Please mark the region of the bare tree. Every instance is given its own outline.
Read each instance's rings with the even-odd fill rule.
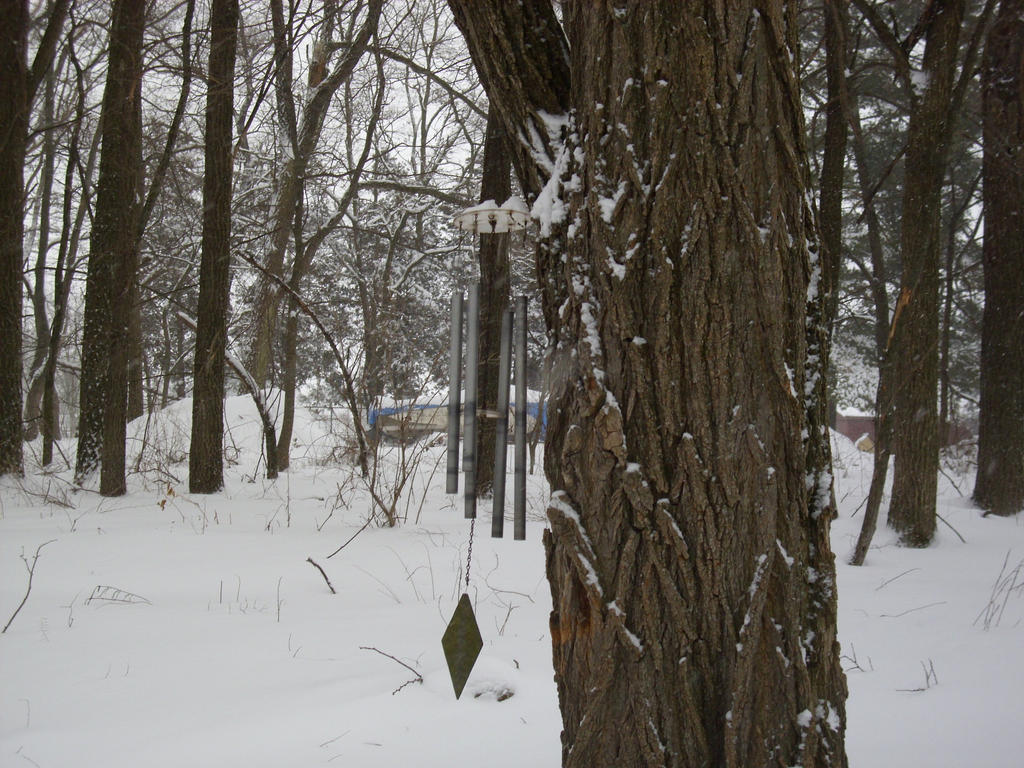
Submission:
[[[294,106],[280,108],[286,124],[285,129],[293,141],[289,149],[290,154],[281,175],[271,223],[270,242],[263,265],[272,275],[282,276],[285,253],[292,231],[293,221],[307,167],[320,140],[326,112],[337,89],[349,78],[376,30],[384,0],[367,0],[363,25],[343,44],[333,38],[338,22],[336,0],[325,0],[322,33],[314,46],[313,58],[310,64],[308,83],[310,96],[302,111],[301,122],[297,125],[287,123],[296,119]],[[278,304],[281,297],[278,287],[272,282],[261,277],[253,310],[254,334],[249,368],[257,381],[263,383],[268,377]],[[278,64],[277,89],[279,100],[290,101],[290,67],[285,67],[282,58],[291,54],[280,49],[282,41],[276,42],[275,60]],[[328,71],[331,55],[338,50],[344,50],[333,70]],[[275,29],[275,38],[285,35],[285,27]],[[278,25],[279,9],[273,13]]]

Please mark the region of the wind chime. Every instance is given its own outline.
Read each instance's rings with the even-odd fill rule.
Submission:
[[[460,425],[460,411],[463,418],[464,445],[461,466],[464,477],[465,518],[471,520],[465,577],[466,586],[442,638],[442,643],[457,700],[484,645],[468,594],[477,509],[476,469],[477,421],[479,417],[495,418],[496,424],[491,535],[500,539],[504,534],[504,521],[508,426],[512,354],[515,346],[514,460],[514,540],[525,540],[526,422],[527,401],[526,378],[527,296],[518,296],[514,306],[505,310],[501,327],[497,406],[494,411],[479,412],[477,401],[479,353],[479,283],[474,281],[466,289],[465,402],[461,402],[462,378],[463,294],[458,288],[453,292],[451,303],[450,381],[449,385],[446,490],[448,494],[458,494]],[[455,224],[461,230],[478,234],[497,234],[524,229],[530,217],[522,201],[514,196],[499,207],[492,200],[467,209],[455,218]]]

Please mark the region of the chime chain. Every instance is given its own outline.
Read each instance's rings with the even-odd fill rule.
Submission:
[[[472,518],[469,537],[466,572],[466,588],[468,593],[470,581],[470,574],[475,527],[476,518]]]

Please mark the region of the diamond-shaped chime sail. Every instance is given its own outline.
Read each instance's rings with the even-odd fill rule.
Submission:
[[[442,638],[442,644],[453,684],[456,698],[460,697],[473,667],[479,655],[483,645],[481,634],[467,593],[463,593]]]

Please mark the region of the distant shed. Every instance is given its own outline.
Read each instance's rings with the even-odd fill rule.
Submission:
[[[876,439],[874,415],[854,410],[837,412],[834,429],[856,443],[866,436],[869,442],[865,444],[873,447]],[[944,438],[940,443],[944,446],[952,445],[970,438],[976,434],[969,423],[949,423]]]

